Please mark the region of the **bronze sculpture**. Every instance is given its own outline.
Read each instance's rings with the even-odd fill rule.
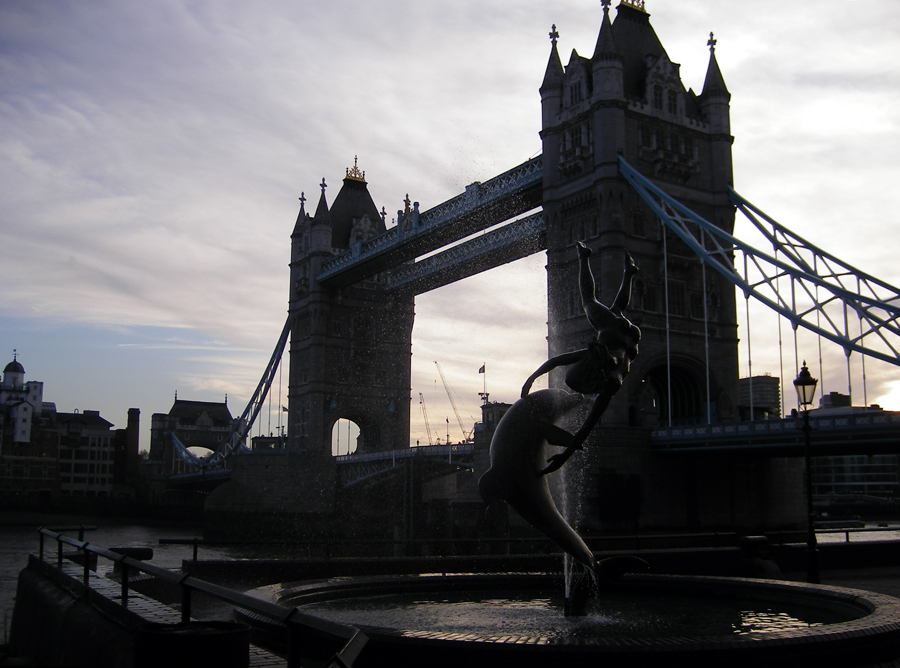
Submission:
[[[545,474],[557,470],[568,460],[575,451],[581,449],[592,429],[598,423],[612,398],[619,390],[637,354],[641,331],[623,313],[630,303],[633,276],[639,271],[626,249],[626,262],[621,285],[612,306],[608,307],[596,300],[594,279],[589,264],[590,250],[582,241],[576,243],[579,259],[579,282],[583,309],[596,334],[595,339],[584,349],[559,355],[548,360],[529,377],[523,386],[521,396],[527,396],[534,381],[542,375],[559,366],[570,366],[565,377],[566,384],[576,392],[584,394],[597,394],[588,416],[580,429],[573,435],[549,423],[544,423],[543,432],[549,443],[566,447],[566,450],[549,458],[549,465],[541,471]]]
[[[559,355],[547,361],[529,377],[522,389],[521,397],[500,420],[491,442],[490,453],[491,466],[479,481],[479,490],[484,502],[489,503],[498,498],[504,499],[527,521],[550,538],[583,567],[568,583],[566,614],[583,614],[593,576],[601,585],[625,572],[647,570],[647,563],[635,557],[617,557],[597,563],[590,549],[559,512],[551,495],[546,474],[559,469],[584,442],[621,386],[637,353],[641,332],[623,313],[630,303],[632,280],[638,270],[627,250],[622,282],[613,305],[609,308],[596,300],[594,279],[588,262],[591,252],[583,242],[578,242],[579,281],[583,310],[597,334],[586,349]],[[575,393],[553,388],[529,394],[534,379],[559,366],[570,366],[565,378],[566,383]],[[584,401],[584,394],[596,394],[587,419],[574,435],[556,425]],[[565,446],[565,451],[544,460],[546,444]]]

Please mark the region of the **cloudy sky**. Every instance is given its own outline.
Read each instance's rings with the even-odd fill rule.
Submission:
[[[597,0],[388,0],[278,1],[0,1],[0,361],[17,351],[29,379],[45,381],[45,397],[63,411],[94,409],[120,427],[130,406],[141,408],[145,435],[152,413],[168,411],[174,398],[228,402],[236,415],[255,387],[282,327],[287,308],[289,241],[301,191],[314,201],[324,176],[330,202],[356,155],[378,206],[395,213],[407,193],[426,209],[541,152],[539,88],[550,48],[547,32],[557,24],[564,63],[572,49],[591,55],[603,12]],[[792,229],[892,284],[900,284],[895,220],[900,172],[900,3],[895,0],[820,0],[739,2],[646,0],[653,25],[688,87],[701,90],[708,60],[707,37],[715,31],[717,57],[731,94],[736,190]],[[424,439],[417,394],[424,393],[432,426],[451,421],[451,440],[459,430],[432,362],[438,360],[457,394],[465,423],[476,415],[483,380],[493,399],[513,401],[524,377],[546,358],[543,258],[539,255],[417,298],[413,351],[413,439]],[[869,363],[866,399],[900,410],[900,374],[888,365]],[[753,373],[779,373],[775,326],[753,315]],[[825,390],[847,391],[847,373],[839,351],[824,372]],[[853,379],[855,403],[862,403],[860,380]]]

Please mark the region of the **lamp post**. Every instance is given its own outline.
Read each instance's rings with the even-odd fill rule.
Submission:
[[[793,382],[795,387],[800,405],[804,407],[803,414],[804,418],[802,429],[805,435],[805,471],[807,514],[807,549],[808,555],[807,582],[816,584],[820,582],[819,574],[817,542],[814,525],[813,494],[812,489],[810,443],[811,426],[809,420],[809,407],[813,402],[818,380],[812,377],[804,360],[800,373]]]

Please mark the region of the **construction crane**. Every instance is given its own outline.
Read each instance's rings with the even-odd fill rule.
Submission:
[[[446,392],[453,408],[456,417],[463,435],[463,441],[468,442],[471,438],[471,431],[467,432],[464,427],[455,401],[452,394],[451,389],[444,375],[440,365],[437,361],[434,361],[443,383]]]
[[[421,410],[423,417],[425,425],[429,443],[429,445],[434,445],[433,441],[429,422],[428,418],[423,394],[419,392]]]

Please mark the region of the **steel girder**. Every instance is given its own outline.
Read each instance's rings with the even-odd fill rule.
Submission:
[[[701,260],[715,269],[743,292],[746,298],[751,296],[786,318],[794,329],[802,327],[841,346],[849,357],[852,351],[900,366],[900,290],[858,270],[811,244],[767,216],[732,190],[730,199],[772,243],[776,253],[775,257],[760,251],[704,219],[674,199],[641,174],[620,156],[619,161],[620,172],[665,225],[696,253]],[[736,268],[735,253],[743,256],[743,274]],[[766,228],[755,216],[763,218],[772,229]],[[777,258],[779,250],[789,261]]]
[[[421,213],[415,208],[402,216],[397,225],[366,241],[357,243],[349,250],[326,261],[321,272],[316,278],[318,282],[340,286],[352,284],[374,274],[433,251],[540,206],[542,189],[542,156],[538,156],[486,182],[476,182],[466,187],[465,192]]]

